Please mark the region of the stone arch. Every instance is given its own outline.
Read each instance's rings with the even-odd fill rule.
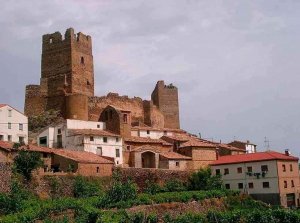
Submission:
[[[156,153],[155,153],[151,151],[146,151],[141,154],[142,164],[142,168],[156,168]]]

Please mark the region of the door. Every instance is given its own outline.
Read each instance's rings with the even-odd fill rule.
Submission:
[[[295,194],[293,193],[289,194],[287,194],[287,207],[292,207],[296,206],[295,201]]]
[[[62,135],[57,135],[57,146],[58,148],[62,148]]]

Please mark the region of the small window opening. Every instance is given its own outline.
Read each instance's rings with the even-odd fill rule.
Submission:
[[[126,123],[128,122],[128,118],[127,114],[124,114],[123,117],[123,122]]]
[[[99,167],[97,167],[96,170],[97,173],[99,173]]]
[[[180,164],[177,160],[176,165],[177,168],[178,166],[179,168]]]
[[[53,43],[53,39],[51,37],[49,41],[50,44]]]
[[[87,85],[90,86],[91,85],[89,81],[87,79]]]
[[[81,64],[84,64],[85,63],[84,58],[85,57],[81,57]]]

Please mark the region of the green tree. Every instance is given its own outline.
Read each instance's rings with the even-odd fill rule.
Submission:
[[[43,166],[43,162],[39,153],[35,152],[31,152],[23,150],[19,150],[17,155],[14,159],[14,164],[13,168],[15,172],[20,174],[25,177],[26,180],[30,180],[32,176],[32,171],[38,168],[39,167]]]
[[[190,190],[204,190],[221,189],[222,187],[222,183],[221,176],[218,175],[214,176],[213,176],[210,168],[203,168],[197,171],[198,172],[193,173],[189,179],[189,186],[188,186]]]

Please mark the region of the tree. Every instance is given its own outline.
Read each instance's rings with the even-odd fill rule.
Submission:
[[[39,167],[43,166],[43,162],[39,153],[35,152],[31,152],[23,150],[19,150],[17,155],[14,159],[14,165],[13,167],[14,171],[24,176],[26,180],[30,180],[32,176],[32,171],[38,168]]]
[[[222,183],[221,176],[217,175],[216,176],[212,176],[211,169],[209,168],[203,168],[192,174],[189,180],[189,189],[192,190],[204,190],[221,189],[222,187]]]

